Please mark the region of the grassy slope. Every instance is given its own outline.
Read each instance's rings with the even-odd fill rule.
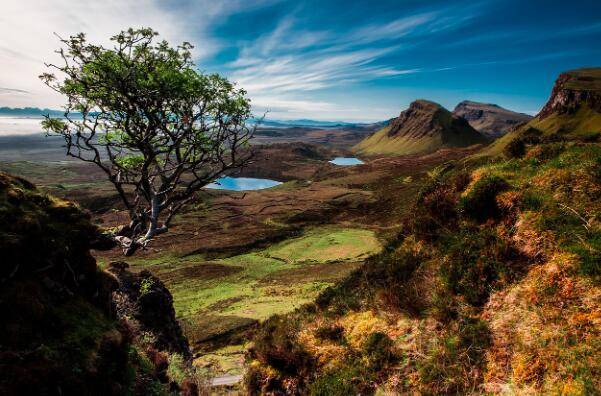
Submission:
[[[591,134],[601,132],[601,115],[584,105],[580,108],[576,114],[570,115],[552,115],[542,120],[535,118],[528,123],[505,135],[476,155],[476,157],[489,156],[496,156],[500,155],[508,144],[514,139],[518,138],[523,132],[533,128],[539,130],[544,135],[560,134],[568,132],[572,135],[586,136]]]
[[[183,257],[165,256],[154,259],[142,259],[130,262],[134,268],[148,268],[165,282],[173,295],[177,317],[182,321],[185,333],[192,343],[202,343],[216,336],[267,318],[274,314],[289,312],[314,299],[320,291],[346,275],[368,256],[379,251],[381,247],[373,232],[369,230],[325,227],[308,231],[301,237],[287,240],[262,250],[222,259],[207,260],[201,255]],[[241,369],[241,358],[245,345],[239,344],[216,349],[209,348],[210,353],[198,360],[196,364],[211,365],[219,372],[238,373]]]
[[[452,114],[445,110],[441,110],[435,115],[437,122],[449,131],[445,132],[425,135],[417,139],[404,136],[388,136],[389,126],[383,128],[354,146],[353,150],[358,153],[364,155],[405,155],[421,153],[429,153],[445,147],[465,147],[476,144],[480,144],[488,142],[486,138],[470,128],[466,129],[457,130],[457,128],[461,128],[460,124],[454,122]]]
[[[374,155],[378,154],[389,155],[403,155],[434,151],[438,148],[442,147],[442,140],[438,137],[426,137],[419,139],[409,139],[405,137],[401,137],[391,138],[387,136],[390,127],[385,127],[362,141],[353,148],[354,151],[364,155]]]
[[[437,174],[429,187],[425,188],[404,231],[379,254],[345,281],[321,294],[316,303],[285,317],[271,317],[254,341],[247,383],[251,390],[267,392],[292,386],[305,393],[337,395],[374,392],[443,394],[468,393],[595,394],[601,386],[601,199],[601,144],[567,141],[533,145],[524,157]]]

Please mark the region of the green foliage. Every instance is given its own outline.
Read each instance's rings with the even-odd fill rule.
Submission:
[[[137,169],[141,167],[144,163],[144,157],[140,155],[130,155],[128,156],[120,157],[115,160],[115,163],[121,167],[127,169]]]
[[[187,378],[187,368],[184,359],[181,354],[174,353],[169,356],[169,363],[167,371],[167,375],[170,380],[180,384]]]
[[[320,376],[313,381],[308,388],[308,394],[312,396],[344,396],[360,394],[360,388],[357,386],[359,382],[365,380],[364,374],[360,372],[357,366],[352,367],[346,367]]]
[[[130,29],[111,37],[112,48],[89,43],[83,33],[61,40],[65,47],[56,52],[62,57],[62,62],[48,66],[62,78],[47,72],[40,76],[43,82],[67,98],[64,120],[47,117],[41,124],[48,133],[61,135],[65,141],[68,155],[96,165],[106,174],[128,211],[132,223],[130,239],[134,241],[126,251],[130,254],[160,231],[165,232],[174,214],[200,189],[227,170],[236,169],[248,163],[251,155],[247,144],[255,129],[245,124],[251,116],[251,106],[244,90],[217,74],[204,74],[198,71],[192,60],[191,45],[185,42],[175,48],[157,39],[158,33],[148,28]]]
[[[478,306],[485,302],[494,286],[498,283],[505,283],[513,277],[514,273],[511,264],[517,257],[517,253],[503,240],[499,238],[493,230],[489,228],[481,230],[471,229],[462,229],[459,233],[448,235],[442,243],[442,249],[446,254],[441,269],[441,276],[446,286],[453,292],[463,296],[468,303]]]
[[[150,278],[145,278],[141,281],[140,288],[139,290],[141,295],[145,295],[151,291],[154,284],[154,282],[153,278],[148,277]]]
[[[491,218],[497,218],[500,214],[500,210],[497,204],[496,198],[498,194],[509,189],[509,184],[502,178],[496,175],[485,175],[473,185],[469,191],[459,200],[459,206],[463,213],[469,218],[481,222]]]
[[[381,332],[374,332],[366,339],[362,347],[362,353],[367,359],[369,369],[376,372],[381,370],[396,359],[392,349],[393,347],[393,342],[387,335]]]

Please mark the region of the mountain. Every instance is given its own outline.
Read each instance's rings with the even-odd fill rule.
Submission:
[[[36,108],[28,107],[24,108],[20,108],[0,107],[0,116],[21,117],[41,117],[45,115],[50,115],[56,117],[61,117],[64,115],[64,111],[58,110]]]
[[[526,114],[511,111],[494,104],[481,103],[470,101],[463,101],[457,105],[452,113],[467,120],[472,127],[487,136],[494,139],[504,135],[513,127],[518,124],[530,121],[533,117]]]
[[[401,112],[400,116],[390,121],[389,125],[371,135],[354,147],[355,152],[365,155],[401,155],[432,152],[445,147],[464,147],[488,142],[487,138],[471,127],[466,120],[453,114],[438,104],[427,100],[415,100],[406,111]]]
[[[540,112],[530,121],[526,124],[515,128],[483,151],[480,155],[489,155],[493,156],[501,154],[510,144],[519,145],[520,141],[531,140],[532,135],[547,136],[548,140],[555,136],[560,137],[565,135],[585,137],[591,137],[601,133],[601,68],[584,68],[561,73],[557,79],[547,102]]]
[[[325,129],[334,128],[358,128],[369,127],[377,125],[382,125],[386,123],[386,121],[370,123],[356,123],[337,121],[323,121],[306,119],[290,120],[277,120],[263,119],[260,125],[261,127],[286,128],[298,127],[309,128],[321,128]],[[260,120],[255,118],[250,121],[257,122]]]

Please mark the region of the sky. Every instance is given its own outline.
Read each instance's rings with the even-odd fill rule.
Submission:
[[[59,40],[55,34],[64,37],[85,31],[90,41],[109,45],[109,37],[128,27],[152,27],[173,45],[186,41],[194,45],[194,61],[201,72],[223,74],[248,91],[255,113],[273,119],[307,119],[368,122],[388,119],[395,116],[415,99],[422,98],[435,101],[450,109],[463,99],[495,103],[512,110],[534,114],[544,105],[557,75],[563,71],[586,66],[601,66],[601,0],[548,1],[530,0],[436,1],[240,0],[0,0],[0,106],[59,108],[66,101],[41,83],[36,76],[45,71],[44,62],[55,62]]]

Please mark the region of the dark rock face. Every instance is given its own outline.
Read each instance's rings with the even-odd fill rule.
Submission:
[[[584,105],[601,114],[601,68],[594,69],[583,69],[566,72],[561,74],[556,81],[549,99],[537,117],[542,120],[553,114],[574,114]]]
[[[471,126],[483,134],[491,138],[497,138],[504,135],[517,125],[528,121],[533,118],[526,114],[511,111],[494,104],[481,103],[469,101],[463,101],[457,105],[453,112],[454,115],[461,117],[468,121]]]
[[[165,381],[163,372],[170,351],[177,351],[188,358],[189,351],[175,318],[171,296],[162,283],[148,273],[137,275],[128,273],[125,264],[118,269],[118,276],[100,271],[89,249],[109,248],[113,245],[89,220],[88,216],[74,204],[44,194],[27,181],[0,172],[0,310],[2,317],[0,328],[0,395],[147,395],[150,387]],[[135,342],[147,335],[153,337],[154,349],[147,352]],[[152,369],[140,362],[139,353],[156,356]],[[117,313],[122,315],[131,314],[137,327],[124,320],[114,320]]]
[[[122,262],[111,262],[107,271],[116,277],[117,287],[112,293],[112,304],[117,318],[128,322],[140,333],[151,335],[153,347],[157,349],[181,354],[186,358],[191,357],[188,341],[183,335],[180,327],[175,317],[172,295],[162,282],[148,271],[144,270],[137,275],[127,270],[129,264]]]

